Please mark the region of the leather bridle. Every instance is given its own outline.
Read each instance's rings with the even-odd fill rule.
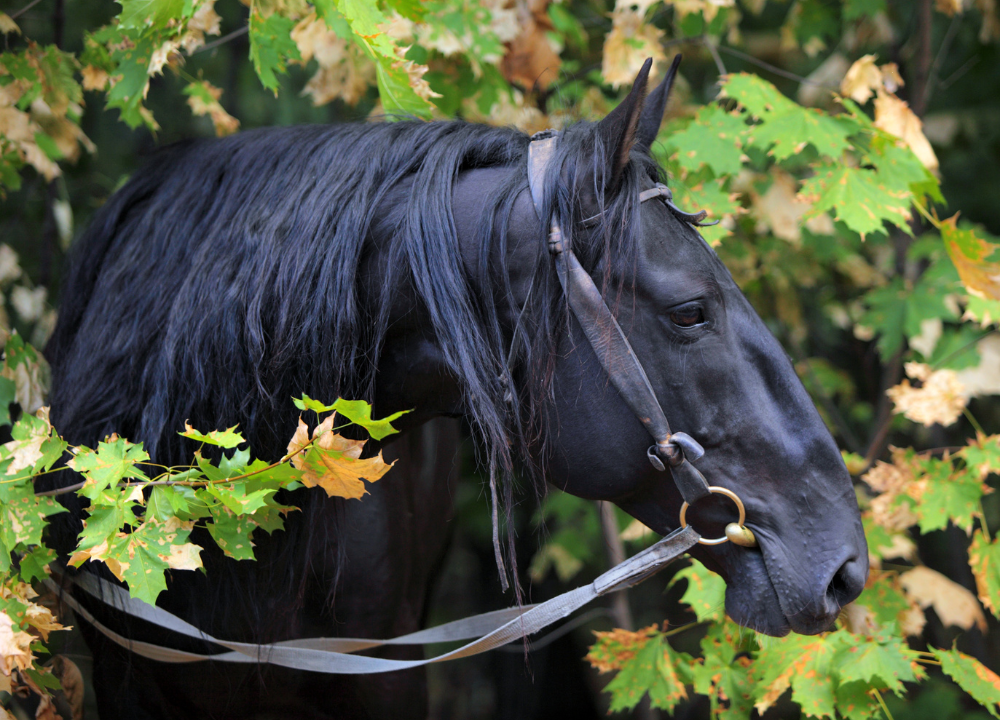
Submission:
[[[554,259],[559,282],[570,307],[612,384],[655,441],[647,451],[648,460],[659,471],[669,470],[684,502],[680,512],[680,525],[685,528],[687,508],[713,493],[726,495],[737,505],[740,521],[727,525],[725,537],[699,540],[701,544],[714,545],[730,541],[748,547],[757,545],[753,533],[744,525],[745,509],[739,497],[729,489],[711,485],[692,463],[704,455],[704,449],[694,438],[683,432],[671,432],[669,424],[641,363],[590,275],[584,270],[572,249],[565,241],[557,218],[552,217],[547,246]],[[547,217],[544,204],[544,187],[555,157],[559,136],[556,131],[549,130],[533,135],[529,145],[527,167],[530,193],[538,216],[544,221]],[[685,213],[673,204],[671,190],[659,182],[656,187],[640,192],[640,203],[660,197],[678,219],[695,226],[704,226],[705,210],[695,214]],[[584,225],[592,225],[601,218],[599,214],[584,221]]]

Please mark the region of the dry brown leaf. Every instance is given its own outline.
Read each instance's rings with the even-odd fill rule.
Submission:
[[[848,631],[854,634],[872,635],[877,631],[878,627],[873,612],[866,606],[853,602],[842,608],[839,617]]]
[[[516,16],[519,28],[517,35],[506,44],[506,51],[500,65],[501,71],[507,81],[530,91],[536,88],[544,89],[557,79],[561,63],[558,52],[549,39],[548,33],[554,29],[545,11],[548,2],[538,3],[538,8],[531,8],[525,4],[518,4]]]
[[[875,103],[875,126],[903,140],[926,167],[933,172],[937,171],[939,164],[935,153],[923,132],[923,123],[910,109],[907,103],[889,93],[879,91]]]
[[[300,451],[309,443],[308,428],[300,418],[298,427],[288,447],[288,455],[295,453],[291,464],[303,472],[302,483],[309,487],[321,486],[330,496],[359,499],[368,492],[362,480],[374,482],[381,478],[393,465],[383,462],[381,451],[377,456],[364,459],[360,457],[366,441],[346,438],[332,431],[335,414],[331,415],[314,429],[312,437],[313,447],[304,452]]]
[[[987,43],[1000,39],[1000,16],[998,16],[997,0],[976,0],[976,6],[982,16],[982,25],[980,29],[979,38],[980,42]]]
[[[672,3],[668,1],[664,4],[672,4],[675,8],[680,17],[682,18],[689,14],[702,14],[706,23],[710,23],[716,16],[721,8],[730,8],[735,6],[735,0],[673,0]],[[647,6],[653,4],[647,2]]]
[[[0,34],[10,34],[8,33],[20,34],[20,30],[18,26],[10,16],[4,13],[0,12]]]
[[[865,103],[874,95],[874,90],[882,87],[882,74],[875,62],[877,56],[869,54],[862,57],[853,63],[847,71],[840,85],[841,94],[850,98],[861,105]]]
[[[986,631],[986,620],[980,604],[973,593],[936,571],[924,566],[918,566],[900,575],[900,582],[907,596],[914,600],[923,609],[933,607],[944,626],[953,625],[969,630],[975,625],[982,631]]]
[[[935,0],[935,6],[937,10],[951,17],[963,11],[963,0]]]
[[[84,714],[83,705],[85,694],[85,683],[81,672],[77,665],[67,657],[62,655],[57,655],[52,658],[51,668],[54,675],[59,679],[63,693],[72,712],[72,720],[82,720]]]
[[[929,427],[935,424],[946,426],[953,424],[962,413],[968,401],[965,389],[959,380],[955,371],[947,369],[932,371],[929,366],[918,363],[905,363],[907,376],[915,380],[922,381],[922,387],[913,387],[906,378],[898,385],[885,391],[894,404],[896,413],[902,413],[909,419]]]
[[[646,59],[652,57],[656,62],[665,58],[661,44],[663,32],[651,24],[644,23],[644,13],[633,10],[629,4],[616,7],[612,15],[612,29],[605,38],[602,65],[602,74],[606,82],[616,88],[632,83]]]
[[[793,243],[801,242],[802,217],[812,206],[797,197],[797,181],[789,174],[775,167],[771,174],[774,181],[762,197],[751,192],[752,209],[757,218],[767,226],[775,236]]]
[[[202,561],[200,555],[202,549],[200,546],[190,543],[186,543],[178,545],[171,545],[169,554],[158,554],[159,558],[168,564],[168,566],[174,569],[185,570],[194,570],[203,567]]]
[[[0,612],[0,672],[9,677],[13,669],[23,670],[31,666],[33,658],[30,647],[35,637],[20,630],[15,630],[13,621],[5,612]]]
[[[312,96],[313,105],[320,106],[340,97],[350,105],[356,104],[375,80],[375,64],[363,56],[354,44],[341,38],[327,27],[324,21],[311,12],[297,24],[291,34],[300,52],[302,65],[315,58],[318,68],[301,93]]]
[[[223,90],[206,81],[200,81],[200,85],[205,88],[206,94],[212,99],[208,102],[201,94],[193,94],[189,96],[187,101],[194,115],[199,116],[209,115],[218,137],[222,137],[234,133],[239,127],[240,121],[231,115],[224,109],[219,101]]]
[[[51,632],[66,629],[55,617],[51,611],[46,607],[37,603],[29,602],[25,614],[25,622],[41,636],[44,641],[48,641],[48,637]]]
[[[87,65],[81,70],[82,80],[82,85],[85,90],[98,91],[102,91],[107,87],[109,79],[108,73],[102,69],[92,65]]]
[[[630,523],[620,534],[620,539],[624,541],[632,541],[639,540],[645,537],[652,535],[653,531],[639,520],[633,519]]]

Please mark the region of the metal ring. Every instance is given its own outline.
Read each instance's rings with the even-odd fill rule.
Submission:
[[[711,493],[724,495],[733,501],[738,509],[739,517],[737,524],[743,527],[746,517],[745,508],[740,498],[732,491],[726,488],[718,486],[709,486],[709,492]],[[729,542],[729,538],[725,535],[719,538],[709,539],[702,538],[698,540],[698,544],[709,545],[718,545]],[[685,501],[681,507],[679,515],[680,524],[682,528],[687,527],[686,514],[690,503]]]

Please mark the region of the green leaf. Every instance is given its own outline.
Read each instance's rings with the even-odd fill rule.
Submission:
[[[264,489],[248,492],[246,483],[238,482],[231,485],[223,484],[212,484],[206,488],[211,495],[219,500],[231,511],[237,515],[245,515],[254,513],[265,505],[267,501],[277,490],[276,488]]]
[[[998,707],[1000,703],[1000,677],[974,658],[955,650],[948,651],[942,649],[930,648],[942,665],[942,670],[981,705],[987,709],[994,717],[999,718]]]
[[[985,480],[992,474],[1000,474],[1000,434],[990,436],[980,436],[976,439],[969,442],[958,454],[965,462],[967,467],[976,473],[980,479]]]
[[[226,555],[238,560],[254,560],[253,545],[251,538],[253,531],[257,526],[256,522],[248,516],[237,516],[224,506],[217,506],[211,508],[212,522],[207,524],[207,528],[212,537]]]
[[[719,105],[707,105],[699,111],[694,121],[683,130],[669,137],[669,144],[678,149],[677,162],[684,168],[694,171],[706,163],[717,176],[738,174],[742,166],[742,138],[746,135],[747,127],[743,116],[726,112]]]
[[[784,160],[800,152],[807,144],[811,144],[817,151],[834,159],[839,158],[850,145],[847,139],[849,133],[842,124],[818,110],[794,106],[785,112],[770,114],[762,124],[754,127],[750,134],[750,141],[755,145],[765,150],[774,145],[769,154],[779,161]]]
[[[848,634],[843,635],[845,640],[852,640],[856,643],[843,648],[838,654],[834,661],[841,682],[862,681],[871,686],[888,688],[898,695],[902,695],[904,691],[903,682],[912,682],[924,676],[923,670],[914,663],[919,656],[907,646],[904,639],[883,635],[868,637]]]
[[[265,18],[255,10],[251,15],[249,24],[250,56],[257,74],[265,88],[270,89],[277,96],[278,84],[276,73],[285,73],[287,60],[301,60],[298,48],[290,35],[296,21],[275,13]]]
[[[117,485],[119,481],[125,478],[148,480],[146,476],[135,464],[148,461],[150,456],[143,450],[142,444],[133,444],[122,438],[117,438],[112,441],[99,443],[97,450],[81,447],[78,453],[68,464],[71,468],[84,475],[86,479],[84,487],[80,489],[79,494],[92,499],[103,490]]]
[[[371,417],[371,405],[361,400],[350,400],[338,399],[334,404],[334,410],[348,419],[353,423],[363,427],[373,439],[380,440],[398,431],[392,427],[391,422],[399,418],[411,410],[399,411],[381,419],[375,420]]]
[[[638,649],[633,657],[624,663],[616,676],[603,690],[611,694],[610,713],[633,709],[648,691],[651,706],[671,711],[681,699],[687,698],[687,692],[677,670],[676,663],[680,658],[676,656],[663,636],[654,636]]]
[[[799,195],[804,199],[814,202],[811,215],[833,210],[837,219],[862,236],[875,232],[884,232],[883,223],[887,220],[906,232],[910,232],[908,224],[909,211],[901,193],[887,190],[875,171],[843,165],[819,167],[815,175],[806,180]]]
[[[874,577],[874,581],[867,585],[855,603],[865,606],[871,612],[875,620],[880,626],[892,623],[898,623],[902,614],[910,610],[910,603],[903,592],[895,574],[882,573]],[[869,537],[870,547],[874,544]]]
[[[836,692],[837,712],[847,720],[867,720],[871,718],[883,719],[883,713],[879,704],[871,695],[869,684],[862,682],[857,681],[853,682],[843,682],[838,685]]]
[[[690,565],[677,573],[671,581],[671,585],[678,581],[683,580],[687,581],[687,587],[680,601],[691,607],[699,622],[710,621],[721,622],[725,617],[725,600],[726,584],[723,578],[709,570],[697,560],[692,559]]]
[[[129,595],[154,605],[156,598],[166,587],[165,572],[169,566],[157,554],[147,539],[140,532],[146,523],[136,532],[117,539],[109,548],[107,556],[117,561],[121,569],[121,578],[128,584]]]
[[[787,98],[771,84],[756,75],[747,73],[738,73],[725,76],[720,96],[732,98],[745,108],[755,117],[766,120],[772,115],[778,115],[797,108],[796,104]]]
[[[15,401],[16,391],[16,384],[11,380],[4,377],[0,377],[0,426],[11,424],[10,409],[10,405]]]
[[[955,472],[951,461],[929,458],[920,462],[921,467],[926,473],[921,479],[926,481],[926,488],[919,503],[915,507],[918,516],[921,534],[945,528],[949,521],[971,533],[973,520],[980,515],[980,503],[984,490],[983,485],[975,472]]]
[[[753,684],[750,674],[751,663],[748,657],[737,657],[737,652],[748,649],[741,638],[750,636],[740,627],[731,621],[711,624],[705,638],[701,642],[703,662],[691,664],[690,670],[695,692],[709,696],[711,717],[721,720],[744,720],[750,716],[753,710]]]
[[[418,22],[423,20],[427,11],[422,0],[386,0],[386,5],[390,8],[394,10],[400,15],[411,20]]]
[[[984,327],[1000,322],[1000,300],[995,300],[978,297],[974,295],[970,295],[965,310],[966,317],[973,320]]]
[[[42,544],[42,534],[48,523],[47,518],[57,513],[66,512],[66,509],[49,496],[36,496],[30,483],[23,484],[6,484],[0,508],[0,542],[3,546],[0,556],[3,568],[8,568],[10,563],[9,554],[20,544],[30,546]]]
[[[22,556],[19,562],[19,575],[26,582],[32,582],[38,580],[42,580],[48,576],[47,565],[56,559],[56,555],[55,551],[49,548],[39,545]]]
[[[885,11],[886,7],[885,0],[844,0],[844,20],[855,20],[866,17],[871,18],[875,17],[879,13]]]
[[[976,581],[978,597],[986,608],[996,616],[1000,618],[1000,541],[995,540],[988,542],[982,532],[977,529],[973,535],[973,539],[969,547],[969,563]]]
[[[430,119],[432,106],[430,102],[417,94],[412,87],[407,72],[397,65],[399,61],[381,55],[377,60],[376,67],[377,84],[383,107],[386,113],[407,116],[414,116],[425,119]]]
[[[245,442],[243,436],[235,431],[238,426],[234,426],[222,431],[212,431],[206,434],[194,429],[189,425],[185,423],[185,431],[178,433],[183,436],[204,443],[225,448],[226,449],[232,449]]]
[[[117,0],[123,7],[118,19],[120,26],[125,29],[140,29],[151,26],[165,26],[172,20],[179,20],[184,16],[185,0]]]
[[[122,33],[117,35],[114,44],[116,48],[111,54],[115,67],[111,75],[114,83],[107,92],[107,107],[119,109],[122,121],[132,128],[144,125],[154,130],[158,127],[151,115],[143,105],[150,81],[148,70],[152,54],[159,39],[147,36],[130,37]]]

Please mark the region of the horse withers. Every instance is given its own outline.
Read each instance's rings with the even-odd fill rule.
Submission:
[[[613,313],[663,414],[695,444],[672,448],[707,478],[741,498],[757,546],[698,546],[693,554],[727,580],[726,611],[735,621],[770,635],[822,632],[862,590],[867,573],[867,552],[852,484],[837,449],[778,342],[770,335],[711,248],[669,202],[642,202],[664,177],[650,156],[675,71],[646,98],[648,61],[625,100],[602,121],[568,126],[551,148],[543,189],[534,203],[527,178],[530,138],[518,131],[458,122],[407,122],[265,129],[169,147],[155,154],[103,208],[73,249],[58,327],[46,351],[53,370],[52,421],[69,442],[92,445],[113,432],[143,443],[155,462],[167,465],[188,462],[195,447],[176,433],[187,421],[200,428],[239,426],[257,456],[278,460],[297,423],[291,396],[367,398],[379,416],[407,408],[394,452],[424,457],[394,468],[358,502],[300,488],[283,501],[301,507],[278,533],[255,535],[257,562],[228,560],[204,535],[206,573],[173,572],[158,604],[216,637],[256,644],[310,636],[394,636],[419,628],[434,568],[444,547],[454,427],[434,418],[463,417],[476,436],[497,504],[510,507],[514,471],[582,497],[610,500],[661,534],[677,528],[682,499],[667,470],[652,463],[648,427],[609,377],[622,370],[602,359],[568,300],[549,247],[553,224]],[[95,658],[95,686],[102,718],[279,717],[420,717],[426,714],[426,687],[421,670],[357,677],[319,675],[269,666],[165,665],[131,655],[81,622]],[[83,600],[98,618],[123,636],[208,653],[213,649]],[[686,517],[705,537],[720,535],[736,514],[729,500],[716,494],[691,506]],[[55,530],[65,552],[79,530],[80,507],[67,495],[72,510]],[[419,658],[419,648],[388,650],[390,657]],[[435,442],[444,449],[432,462],[425,456]],[[96,562],[81,570],[104,573]]]

